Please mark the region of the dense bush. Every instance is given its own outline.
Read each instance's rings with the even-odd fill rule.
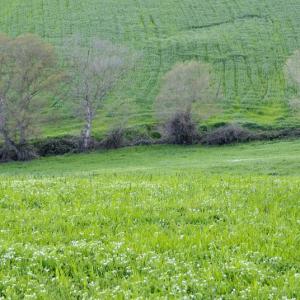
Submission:
[[[150,145],[155,144],[155,141],[149,137],[138,137],[136,138],[132,141],[131,141],[130,145],[134,146],[145,145]]]
[[[287,129],[278,130],[272,131],[263,131],[256,134],[256,140],[274,140],[278,139],[295,138],[299,138],[300,136],[300,129],[298,128],[289,128]]]
[[[38,153],[37,153],[35,148],[31,145],[27,145],[27,144],[25,145],[20,145],[18,146],[19,152],[18,150],[17,159],[19,161],[28,161],[34,159],[38,157]]]
[[[300,128],[290,128],[279,130],[251,131],[236,124],[231,124],[208,131],[200,138],[197,132],[196,127],[189,113],[178,113],[165,125],[165,136],[161,138],[152,139],[151,132],[134,129],[124,129],[119,127],[111,130],[101,142],[92,141],[91,150],[99,148],[110,149],[115,149],[126,146],[148,145],[155,144],[164,144],[168,143],[186,145],[197,143],[205,145],[221,145],[258,140],[272,140],[290,138],[300,138]],[[83,152],[82,141],[81,137],[68,136],[64,137],[50,138],[36,141],[31,145],[14,145],[17,149],[11,149],[3,146],[0,150],[0,162],[17,161],[24,161],[33,159],[42,156],[61,155],[69,153],[76,153]]]
[[[216,129],[204,135],[201,141],[203,144],[210,145],[222,145],[235,143],[242,142],[246,142],[255,139],[255,137],[253,133],[248,130],[241,127],[237,125],[231,124],[232,125],[227,125]]]
[[[113,129],[108,133],[104,139],[100,144],[103,148],[108,149],[116,149],[122,147],[124,144],[124,129],[119,127]]]
[[[15,149],[10,148],[6,146],[3,146],[0,150],[0,162],[17,161],[28,161],[34,159],[38,157],[38,155],[34,147],[30,145],[24,144],[20,145],[14,145]]]
[[[189,145],[194,143],[197,142],[198,138],[198,133],[196,129],[196,126],[192,119],[191,113],[189,112],[178,112],[166,123],[165,130],[166,137],[168,142],[175,144],[185,145]]]
[[[79,138],[69,136],[71,137],[50,138],[43,140],[38,141],[34,144],[37,149],[38,154],[41,156],[62,155],[68,153],[75,153],[80,152],[81,146],[81,142]]]
[[[124,136],[125,142],[124,140],[124,145],[129,146],[145,145],[149,145],[154,143],[154,140],[151,135],[151,130],[153,130],[153,128],[149,126],[144,127],[134,128],[129,128],[124,131]]]
[[[14,160],[17,160],[17,157],[15,152],[3,147],[0,150],[0,162],[6,162]]]

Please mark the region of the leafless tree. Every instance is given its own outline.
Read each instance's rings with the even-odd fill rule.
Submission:
[[[290,79],[300,87],[300,50],[298,50],[294,52],[294,54],[287,60],[286,67],[286,71],[289,79]]]
[[[300,111],[300,98],[299,94],[300,90],[300,50],[298,50],[294,52],[294,54],[290,57],[289,57],[286,63],[285,70],[285,72],[287,76],[288,81],[297,87],[298,93],[295,97],[289,100],[289,104],[291,111],[295,114],[299,115]]]
[[[42,96],[45,92],[53,89],[63,76],[56,67],[56,59],[53,47],[46,43],[36,36],[29,34],[14,38],[10,38],[4,35],[0,35],[0,133],[4,141],[5,148],[10,151],[14,151],[18,159],[26,159],[26,155],[21,150],[22,146],[26,145],[35,124],[36,117],[40,112],[39,104]]]
[[[127,48],[121,46],[115,45],[108,41],[98,40],[93,40],[88,43],[83,43],[82,38],[74,37],[68,41],[69,64],[71,83],[71,91],[73,100],[75,101],[80,115],[84,121],[84,126],[82,133],[83,148],[86,150],[90,147],[91,141],[93,120],[97,117],[97,112],[101,107],[106,97],[120,79],[132,65],[134,60]]]

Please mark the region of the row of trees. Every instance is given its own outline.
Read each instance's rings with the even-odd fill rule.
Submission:
[[[62,70],[59,66],[54,48],[34,35],[29,34],[15,38],[11,38],[5,35],[0,35],[0,134],[4,142],[4,151],[13,151],[19,160],[29,159],[35,154],[27,148],[28,141],[31,137],[38,117],[39,117],[44,100],[49,93],[58,96],[72,99],[75,110],[85,123],[82,132],[82,146],[84,150],[88,149],[91,143],[92,125],[98,110],[107,94],[133,64],[134,57],[127,48],[114,45],[108,41],[92,40],[88,45],[84,44],[80,38],[76,37],[71,38],[65,43],[66,63],[66,67]],[[64,95],[57,94],[62,91]]]
[[[90,148],[92,140],[93,121],[97,117],[97,113],[107,95],[117,83],[134,65],[137,60],[138,56],[125,47],[112,44],[111,42],[94,39],[87,43],[80,38],[75,36],[65,41],[63,53],[67,54],[64,59],[65,65],[61,68],[53,47],[34,35],[28,34],[15,38],[11,38],[5,35],[0,35],[0,135],[4,143],[4,152],[14,152],[18,160],[30,159],[34,154],[28,147],[28,141],[32,137],[43,106],[50,102],[46,100],[49,94],[72,100],[72,106],[84,124],[81,136],[81,145],[83,151]],[[212,77],[212,72],[210,65],[194,61],[179,63],[164,76],[159,94],[155,102],[155,110],[159,119],[164,126],[164,131],[168,137],[170,142],[180,144],[191,144],[197,137],[197,132],[193,117],[194,108],[201,103],[201,109],[206,106],[210,108],[205,112],[207,116],[218,107],[218,101],[222,96],[221,87],[216,85]],[[294,83],[299,84],[300,51],[298,51],[287,61],[286,68],[288,76]]]
[[[47,98],[49,94],[72,100],[72,106],[85,125],[82,130],[82,150],[90,149],[93,122],[106,96],[129,69],[133,67],[138,57],[125,47],[112,44],[111,42],[94,39],[88,43],[79,37],[75,36],[65,41],[63,52],[67,54],[64,60],[64,68],[60,68],[54,47],[34,35],[28,34],[15,38],[11,38],[5,35],[0,35],[0,134],[4,143],[4,151],[13,151],[19,160],[31,158],[34,154],[27,146],[29,140],[32,136],[43,106],[47,104]],[[159,119],[167,124],[166,129],[173,138],[175,143],[190,143],[192,139],[181,132],[185,130],[192,132],[194,127],[191,118],[192,107],[196,101],[207,101],[212,98],[212,94],[209,65],[201,64],[196,61],[177,65],[163,78],[163,85],[157,98],[155,106]]]

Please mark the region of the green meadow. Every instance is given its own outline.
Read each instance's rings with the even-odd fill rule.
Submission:
[[[157,120],[153,111],[153,103],[160,89],[162,76],[178,61],[197,60],[211,64],[218,91],[218,101],[211,105],[200,104],[196,113],[200,121],[208,126],[225,122],[239,122],[248,126],[277,127],[299,126],[300,112],[292,109],[288,103],[299,96],[298,91],[285,79],[284,68],[286,60],[296,49],[300,48],[300,31],[299,0],[229,0],[163,0],[89,0],[85,1],[73,0],[33,0],[29,1],[13,0],[0,0],[0,31],[16,36],[28,32],[36,33],[57,47],[57,51],[63,56],[61,48],[67,38],[75,34],[80,34],[84,39],[99,38],[125,45],[139,53],[141,58],[135,67],[107,98],[101,114],[95,123],[95,135],[100,134],[120,118],[120,114],[125,111],[128,118],[128,126],[139,127],[156,124]],[[53,121],[41,123],[42,133],[46,136],[51,136],[67,134],[77,134],[81,128],[81,123],[73,116],[69,101],[57,99],[49,99],[51,105],[44,111],[45,119]],[[51,119],[55,114],[56,120]]]
[[[86,154],[44,158],[28,163],[11,163],[0,165],[0,297],[4,299],[298,299],[300,295],[300,177],[299,140],[268,143],[255,143],[216,148],[199,146],[187,147],[165,146],[137,147]]]

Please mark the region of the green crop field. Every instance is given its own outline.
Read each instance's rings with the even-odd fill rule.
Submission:
[[[156,123],[153,111],[153,102],[159,91],[162,76],[177,62],[194,59],[210,63],[213,67],[215,77],[222,94],[222,98],[217,104],[218,108],[199,107],[198,115],[201,121],[207,124],[236,121],[256,125],[277,127],[300,126],[300,112],[292,110],[289,106],[289,101],[299,96],[294,87],[289,86],[284,75],[284,66],[287,59],[296,49],[300,48],[300,0],[294,0],[183,0],[121,0],[89,0],[85,1],[73,0],[33,0],[29,1],[13,0],[0,0],[0,31],[14,36],[27,32],[37,33],[46,40],[56,45],[59,52],[66,38],[73,34],[80,34],[86,39],[97,37],[125,45],[136,50],[142,57],[133,71],[120,83],[106,100],[106,104],[96,122],[96,134],[102,131],[112,123],[115,109],[121,103],[125,103],[129,109],[129,125],[136,126]],[[52,116],[54,110],[59,119],[51,124],[47,123],[42,126],[44,135],[55,135],[78,133],[81,127],[80,122],[73,117],[69,105],[63,102],[60,106],[52,106],[44,114]]]
[[[256,143],[219,148],[160,146],[127,148],[114,151],[40,159],[29,163],[8,163],[0,166],[0,299],[298,299],[300,295],[300,177],[299,140],[273,143]]]

